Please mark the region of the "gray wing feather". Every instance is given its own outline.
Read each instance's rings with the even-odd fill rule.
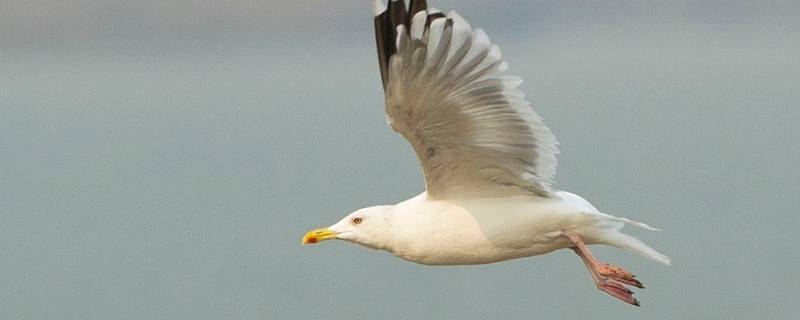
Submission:
[[[552,196],[550,184],[556,172],[557,143],[552,133],[533,110],[518,87],[523,82],[520,78],[499,75],[507,68],[499,50],[480,29],[473,30],[464,19],[454,13],[444,15],[437,11],[422,9],[408,14],[392,5],[401,2],[393,0],[388,9],[376,17],[376,34],[394,36],[388,46],[379,40],[379,54],[392,53],[380,59],[386,94],[385,107],[390,126],[408,140],[419,158],[425,176],[428,195],[441,198],[476,197],[494,197],[533,194],[546,197]],[[391,8],[403,12],[402,19],[386,19]],[[417,8],[427,8],[427,4],[416,0]]]

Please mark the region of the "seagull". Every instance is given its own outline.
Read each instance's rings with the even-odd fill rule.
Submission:
[[[600,212],[590,202],[575,194],[554,189],[551,184],[556,171],[558,144],[553,134],[531,107],[518,87],[522,82],[520,78],[502,75],[507,68],[499,49],[480,28],[473,29],[465,19],[455,12],[445,13],[429,6],[425,0],[411,0],[408,6],[404,0],[374,1],[374,18],[379,66],[385,97],[385,111],[388,125],[408,141],[417,155],[425,180],[425,191],[411,199],[392,205],[373,206],[355,211],[329,227],[310,231],[301,239],[304,245],[335,239],[351,242],[371,249],[384,250],[402,259],[424,265],[438,266],[486,264],[546,254],[560,249],[570,249],[580,257],[598,289],[628,304],[640,306],[629,287],[645,288],[632,273],[621,267],[608,264],[595,257],[589,250],[589,245],[606,245],[623,249],[667,265],[672,260],[639,240],[621,231],[625,224],[658,232],[646,224]]]

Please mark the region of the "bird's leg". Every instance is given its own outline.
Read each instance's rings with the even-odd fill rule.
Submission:
[[[569,239],[573,244],[572,250],[582,259],[586,267],[599,289],[627,303],[634,305],[639,306],[638,300],[633,297],[633,292],[628,289],[625,284],[641,288],[645,287],[637,280],[633,274],[618,266],[612,266],[595,258],[583,240],[577,233],[566,231],[562,234]]]

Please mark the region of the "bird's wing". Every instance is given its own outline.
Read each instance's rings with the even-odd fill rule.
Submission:
[[[408,8],[403,0],[389,0],[388,7],[379,0],[375,0],[375,27],[381,73],[386,96],[385,103],[387,119],[391,127],[409,141],[418,157],[424,172],[428,194],[440,198],[475,197],[496,197],[529,194],[551,197],[550,182],[556,171],[557,142],[549,129],[532,109],[517,86],[523,81],[517,77],[500,76],[507,66],[501,57],[500,49],[492,43],[481,29],[473,30],[465,20],[453,12],[446,15],[435,9],[429,9],[425,0],[412,0]]]

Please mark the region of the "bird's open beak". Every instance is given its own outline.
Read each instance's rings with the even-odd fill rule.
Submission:
[[[319,242],[332,239],[337,239],[336,232],[335,232],[327,228],[322,228],[320,229],[312,230],[305,234],[302,241],[303,245],[311,244],[315,244]]]

